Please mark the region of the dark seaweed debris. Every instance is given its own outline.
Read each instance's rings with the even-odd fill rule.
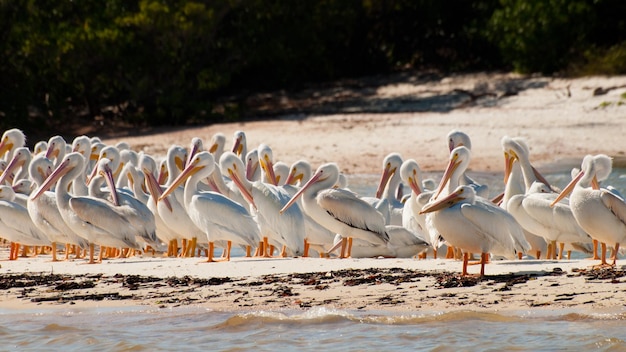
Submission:
[[[626,271],[614,268],[613,266],[608,268],[600,268],[578,269],[573,269],[572,272],[573,272],[572,276],[583,276],[587,281],[596,280],[611,280],[611,282],[616,283],[622,282],[619,278],[626,276]]]
[[[68,275],[37,273],[25,273],[21,274],[0,274],[0,290],[8,290],[21,287],[18,298],[29,298],[33,302],[55,302],[64,303],[79,300],[89,300],[93,301],[112,300],[142,299],[134,295],[124,295],[119,292],[119,288],[125,288],[132,291],[142,288],[150,288],[157,289],[162,286],[179,287],[195,287],[211,285],[219,285],[234,281],[230,278],[192,278],[187,276],[180,278],[160,278],[151,276],[131,275],[125,275],[117,274],[108,278],[102,274],[92,275]],[[108,287],[112,292],[96,293],[90,293],[86,291],[99,285]]]

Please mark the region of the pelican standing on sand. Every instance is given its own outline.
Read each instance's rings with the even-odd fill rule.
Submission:
[[[213,262],[214,241],[227,241],[226,260],[230,260],[230,251],[232,244],[247,246],[247,253],[250,254],[250,248],[257,245],[260,237],[258,225],[250,214],[242,205],[235,202],[220,193],[198,191],[198,183],[212,173],[216,166],[213,156],[208,152],[198,152],[189,162],[186,168],[173,182],[160,198],[164,198],[186,181],[184,188],[184,203],[191,219],[198,228],[205,232],[209,244],[207,256],[207,262]]]
[[[531,248],[524,238],[522,229],[512,216],[504,210],[490,202],[477,199],[476,192],[471,186],[461,185],[448,195],[428,204],[422,209],[421,213],[434,213],[438,215],[432,218],[434,225],[446,240],[453,245],[462,249],[463,253],[463,268],[462,275],[467,275],[467,269],[470,252],[481,253],[481,263],[480,276],[484,276],[484,267],[490,253],[504,256],[508,258],[515,258],[518,251],[526,251]]]
[[[385,227],[385,220],[380,212],[351,192],[343,189],[331,188],[336,184],[339,177],[339,169],[335,163],[328,163],[319,167],[313,176],[291,199],[280,211],[282,214],[297,201],[298,197],[303,196],[303,205],[305,212],[320,224],[335,233],[339,234],[344,238],[341,243],[342,248],[340,257],[350,256],[350,244],[352,237],[376,244],[386,245],[389,241],[389,236]],[[348,243],[347,253],[345,255],[346,239]]]
[[[570,201],[571,209],[578,224],[595,239],[604,244],[601,253],[601,266],[615,266],[618,251],[621,243],[626,241],[626,203],[612,192],[600,188],[597,180],[607,178],[612,169],[610,157],[602,154],[594,156],[588,155],[583,159],[580,172],[563,190],[559,196],[552,204],[555,205],[571,192]],[[612,264],[608,264],[606,260],[606,252],[604,243],[614,244],[614,255]]]
[[[91,197],[73,197],[67,191],[70,183],[83,172],[85,160],[81,154],[73,152],[65,156],[61,163],[35,192],[31,195],[31,199],[35,200],[59,181],[55,192],[59,210],[66,224],[82,237],[89,241],[90,256],[89,263],[94,263],[94,244],[110,247],[123,247],[140,249],[135,239],[135,233],[123,214],[118,212],[114,205],[106,201]]]
[[[226,152],[221,156],[220,165],[223,174],[228,175],[237,186],[250,205],[252,214],[256,217],[259,224],[263,241],[260,255],[269,256],[267,242],[271,240],[273,245],[283,246],[282,256],[298,256],[304,254],[304,244],[305,232],[304,217],[301,209],[297,206],[290,210],[290,212],[281,216],[278,211],[290,200],[288,194],[276,186],[259,181],[251,182],[246,177],[243,163],[237,155],[231,152]],[[270,163],[267,168],[273,168]]]
[[[52,245],[52,261],[57,261],[56,250],[57,252],[57,244],[65,244],[65,258],[67,261],[70,250],[69,246],[74,245],[78,246],[82,249],[87,249],[89,245],[87,240],[77,235],[64,221],[57,205],[55,193],[47,191],[35,199],[29,198],[27,202],[27,206],[28,212],[35,225],[46,234]],[[32,161],[29,168],[31,177],[39,187],[44,181],[53,171],[53,163],[42,154],[35,157]],[[80,255],[76,251],[77,257]]]
[[[522,140],[505,137],[501,141],[505,152],[505,182],[507,182],[512,169],[512,162],[517,161],[521,168],[526,188],[525,194],[514,195],[508,200],[506,209],[511,213],[525,230],[542,237],[548,242],[548,258],[552,259],[552,253],[556,253],[556,242],[560,245],[559,259],[562,259],[563,248],[565,243],[570,243],[582,248],[583,244],[591,244],[592,239],[577,223],[570,207],[566,201],[556,203],[552,202],[557,198],[557,194],[552,192],[546,180],[530,165],[528,148]]]

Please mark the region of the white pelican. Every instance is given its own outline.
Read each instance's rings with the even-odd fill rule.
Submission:
[[[276,180],[277,186],[284,186],[286,183],[286,179],[287,179],[290,172],[290,166],[284,162],[278,161],[273,164],[273,169]]]
[[[298,204],[302,209],[305,220],[305,230],[306,236],[305,248],[303,256],[307,257],[309,253],[308,249],[311,248],[318,252],[320,257],[324,257],[332,247],[336,234],[321,225],[307,214],[302,204],[302,198],[298,198]],[[285,184],[281,186],[284,190],[288,192],[290,197],[294,196],[306,182],[310,179],[312,172],[310,164],[304,160],[299,160],[293,163],[285,180]]]
[[[429,238],[434,237],[438,239],[437,243],[443,244],[444,240],[436,231],[433,227],[426,227],[426,214],[420,214],[421,209],[428,203],[434,192],[435,191],[424,191],[419,187],[422,183],[421,174],[421,170],[417,162],[413,159],[409,159],[404,161],[400,169],[400,173],[402,180],[410,187],[411,192],[404,204],[402,216],[402,226],[411,231],[416,236],[432,245]],[[437,248],[431,246],[435,260],[437,257]],[[434,231],[432,237],[429,233],[429,231]]]
[[[447,134],[448,147],[450,154],[456,148],[460,146],[464,146],[470,151],[472,147],[470,137],[465,133],[459,130],[452,130]],[[478,183],[470,177],[464,172],[459,180],[459,184],[464,185],[469,185],[475,189],[478,196],[480,197],[487,198],[489,195],[489,190],[487,185],[482,185]]]
[[[584,250],[584,244],[590,244],[592,239],[576,222],[571,209],[567,201],[560,202],[557,206],[551,207],[550,205],[557,198],[558,194],[552,192],[548,185],[544,182],[530,163],[528,155],[528,148],[522,140],[504,137],[502,143],[505,153],[505,180],[508,184],[508,178],[512,168],[511,164],[516,160],[520,165],[526,187],[526,193],[512,196],[507,202],[506,208],[516,219],[525,230],[531,233],[542,237],[551,244],[548,248],[548,257],[552,257],[552,252],[556,253],[555,243],[559,243],[561,249],[558,259],[562,258],[563,247],[565,243],[576,245],[580,250]]]
[[[438,188],[434,196],[434,200],[440,200],[442,196],[447,195],[457,190],[461,182],[462,177],[469,164],[471,156],[470,150],[466,146],[461,146],[454,149],[450,155],[450,159]],[[472,199],[476,204],[482,208],[487,209],[498,208],[493,212],[505,214],[498,216],[504,219],[502,222],[510,228],[504,236],[506,241],[510,235],[514,242],[514,246],[518,252],[530,248],[530,246],[523,235],[522,228],[509,213],[498,207],[486,199],[478,196],[474,193]],[[454,246],[459,247],[467,254],[472,251],[458,246],[448,239],[443,230],[445,219],[440,218],[441,212],[432,212],[427,218],[427,226],[433,226],[442,237]],[[431,244],[437,245],[438,238],[433,238],[436,232],[429,231],[431,234]],[[510,255],[509,249],[505,248],[502,255]],[[482,260],[487,259],[483,255]],[[469,185],[474,190],[476,188]]]
[[[164,198],[185,181],[184,194],[185,206],[193,223],[204,232],[209,243],[208,256],[207,262],[213,262],[214,242],[219,241],[227,241],[226,260],[230,260],[230,250],[232,243],[250,248],[257,245],[260,238],[258,225],[248,211],[242,205],[231,200],[222,194],[214,192],[203,192],[198,190],[198,183],[212,173],[215,167],[215,161],[211,153],[201,152],[196,154],[179,176],[160,197]]]
[[[373,258],[377,257],[394,258],[411,258],[430,248],[430,244],[424,240],[416,236],[409,230],[402,226],[390,225],[386,225],[386,230],[389,236],[389,242],[386,244],[376,244],[358,239],[354,239],[351,248],[351,258]],[[335,246],[329,250],[333,251],[341,245],[342,236],[337,234],[334,240]]]
[[[64,221],[76,233],[89,241],[90,253],[89,263],[94,263],[94,244],[110,247],[124,247],[140,249],[135,239],[135,232],[131,225],[125,218],[125,214],[112,204],[106,201],[91,197],[73,197],[67,192],[70,182],[82,173],[85,161],[83,156],[78,153],[69,153],[53,172],[31,196],[32,200],[36,199],[58,182],[55,193],[58,207]]]
[[[257,149],[253,149],[246,154],[245,169],[245,175],[248,180],[253,182],[261,180],[261,174],[262,174],[259,162],[259,157]]]
[[[226,138],[224,134],[219,132],[213,135],[209,143],[209,147],[208,151],[212,154],[215,160],[219,160],[225,149]]]
[[[183,187],[179,187],[167,197],[168,202],[159,201],[157,205],[158,212],[166,226],[177,234],[183,243],[183,249],[180,256],[195,256],[195,249],[194,238],[206,238],[205,233],[194,224],[186,210],[184,204],[184,191]],[[164,187],[169,187],[179,175],[185,167],[187,151],[181,146],[173,145],[168,150],[166,162],[168,173],[167,180]]]
[[[139,160],[140,168],[143,171],[145,184],[148,191],[146,204],[154,216],[157,236],[162,242],[167,243],[168,247],[167,255],[172,257],[177,255],[178,247],[178,240],[183,238],[173,230],[168,227],[159,214],[158,205],[158,200],[162,193],[161,185],[158,182],[155,176],[156,163],[155,160],[145,153]],[[169,199],[165,198],[162,202],[164,209],[171,209],[171,204],[169,203]]]
[[[36,199],[28,198],[27,203],[27,210],[33,222],[48,238],[52,246],[52,260],[56,261],[57,244],[66,244],[65,258],[67,261],[69,254],[69,245],[74,245],[78,246],[82,249],[87,249],[89,245],[88,241],[77,234],[67,225],[61,216],[54,192],[47,191],[42,194]],[[33,159],[29,168],[31,176],[37,186],[40,186],[48,176],[52,173],[53,167],[53,163],[42,154],[40,154]]]
[[[516,195],[524,195],[526,192],[524,184],[522,172],[519,163],[514,163],[511,168],[511,171],[505,184],[505,188],[500,205],[502,208],[510,212],[508,208],[508,203],[511,198]],[[535,256],[536,259],[540,259],[542,252],[545,255],[547,248],[547,244],[546,239],[538,235],[532,233],[525,229],[524,232],[525,237],[531,246],[531,251]]]
[[[386,156],[383,161],[383,169],[375,197],[381,199],[383,198],[387,200],[387,204],[389,208],[389,215],[388,224],[393,225],[402,225],[402,214],[404,205],[396,196],[396,192],[401,183],[400,169],[403,162],[399,153],[391,153]]]
[[[614,257],[611,265],[615,266],[620,244],[626,240],[626,203],[620,198],[608,190],[600,189],[597,180],[606,178],[610,174],[612,161],[608,156],[600,154],[595,156],[588,155],[583,159],[580,172],[563,190],[553,204],[557,205],[559,200],[571,193],[570,200],[571,208],[577,223],[595,239],[602,243],[614,244]],[[600,266],[610,265],[606,262],[606,252],[603,248]]]
[[[310,178],[312,174],[312,169],[310,164],[307,160],[300,159],[293,163],[290,168],[289,174],[286,180],[285,179],[285,184],[297,186],[301,186],[305,184]]]
[[[246,162],[246,158],[248,153],[247,148],[247,144],[246,135],[244,131],[239,130],[234,132],[233,141],[233,146],[231,150],[233,152],[241,158],[244,163]],[[218,160],[220,159],[215,159]]]
[[[25,146],[26,142],[26,137],[22,131],[16,128],[7,130],[3,133],[2,138],[0,141],[0,158],[4,158],[5,161],[10,161],[13,156],[13,153],[16,148]]]
[[[446,240],[453,245],[462,249],[464,254],[462,275],[467,275],[468,253],[481,253],[481,266],[480,275],[484,277],[484,266],[487,261],[487,257],[490,252],[497,255],[502,255],[508,258],[515,258],[518,251],[526,252],[531,247],[524,238],[522,229],[512,216],[504,210],[490,202],[477,199],[475,190],[471,187],[466,185],[460,185],[455,190],[445,197],[437,199],[433,202],[428,204],[422,209],[422,213],[434,213],[438,215],[432,218],[434,225]]]
[[[37,155],[43,153],[45,153],[48,147],[47,141],[41,140],[43,141],[38,141],[33,148],[33,155]]]
[[[226,196],[232,200],[238,203],[243,205],[247,204],[247,202],[241,193],[238,187],[229,179],[227,184],[227,179],[223,176],[219,167],[216,167],[206,180],[212,190],[222,194]]]
[[[185,167],[193,157],[199,152],[204,151],[203,142],[202,138],[197,137],[193,137],[191,141],[190,147],[188,152],[187,159],[185,163]]]
[[[15,193],[10,186],[0,185],[0,235],[5,239],[13,243],[12,244],[9,260],[16,260],[20,244],[27,246],[49,246],[50,242],[44,233],[36,227],[30,217],[26,208],[14,201],[15,197]]]
[[[288,212],[282,215],[278,212],[289,200],[289,195],[278,187],[258,181],[251,182],[245,177],[243,162],[233,152],[225,152],[220,161],[222,173],[227,174],[240,189],[244,197],[249,203],[260,227],[264,243],[262,251],[266,257],[268,249],[265,245],[265,238],[274,245],[282,246],[283,250],[282,255],[301,256],[304,251],[304,244],[305,232],[304,217],[299,206],[295,206]]]
[[[98,173],[93,179],[90,184],[89,190],[90,196],[107,200],[116,206],[116,209],[119,213],[124,215],[125,219],[135,230],[136,239],[139,243],[143,242],[157,249],[160,245],[155,234],[156,228],[154,216],[147,205],[134,196],[130,190],[123,192],[118,192],[113,179],[113,169],[116,165],[107,158],[103,158],[98,161],[97,167]],[[127,164],[134,177],[138,178],[137,172],[132,164]],[[109,185],[108,190],[103,192],[100,187],[105,181]],[[144,181],[139,181],[137,185],[141,185]]]
[[[311,178],[291,199],[280,211],[282,214],[297,201],[298,197],[303,196],[302,203],[306,213],[323,226],[351,242],[350,238],[356,238],[376,244],[385,245],[389,242],[389,236],[386,231],[384,217],[374,208],[355,194],[347,190],[331,188],[338,182],[339,170],[337,165],[333,163],[321,165]],[[342,244],[342,248],[340,257],[344,257],[345,239]],[[348,244],[348,257],[350,254],[350,249]]]
[[[4,184],[8,181],[8,185],[12,185],[15,181],[23,179],[29,179],[29,174],[28,170],[32,157],[31,152],[25,147],[19,147],[14,150],[13,156],[11,160],[0,177],[0,184]],[[20,171],[16,173],[17,169]]]

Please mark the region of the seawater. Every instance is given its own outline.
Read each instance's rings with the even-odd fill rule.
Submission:
[[[218,312],[196,307],[160,308],[142,307],[76,309],[61,307],[21,310],[0,310],[0,350],[45,350],[81,351],[90,350],[121,351],[249,351],[320,351],[408,351],[416,350],[439,351],[626,351],[626,312],[622,306],[605,312],[550,310],[506,312],[474,312],[470,311],[438,312],[409,311],[401,313],[393,312],[349,311],[315,307],[307,310],[283,311]],[[356,178],[350,185],[353,190],[364,195],[374,195],[377,177],[372,175]],[[493,196],[503,189],[501,175],[478,174],[473,176],[480,182],[489,184]],[[604,184],[613,186],[626,194],[626,170],[620,169],[614,171]],[[568,172],[546,175],[549,181],[562,188],[571,180]]]
[[[398,313],[347,311],[324,308],[313,308],[303,311],[260,311],[240,313],[218,312],[192,307],[162,309],[137,307],[124,309],[97,308],[76,310],[59,308],[36,311],[0,311],[3,323],[0,329],[1,350],[45,350],[81,351],[90,350],[123,351],[200,351],[282,351],[286,350],[303,351],[402,351],[417,350],[440,351],[589,351],[626,351],[625,313],[620,309],[608,314],[583,313],[571,311],[556,311],[496,313],[461,311],[444,313],[430,312],[412,312]]]

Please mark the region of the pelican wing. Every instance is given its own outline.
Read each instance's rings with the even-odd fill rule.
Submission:
[[[253,246],[257,245],[260,237],[258,225],[248,211],[241,205],[218,193],[210,192],[203,192],[199,195],[194,195],[190,204],[190,217],[199,228],[206,230],[210,241],[221,240],[233,240],[233,235],[241,241],[233,241],[239,244],[245,244]],[[226,236],[220,236],[219,232],[229,234]]]
[[[326,212],[338,220],[350,226],[368,230],[378,234],[387,241],[389,237],[386,232],[385,224],[385,220],[382,214],[366,202],[358,197],[352,192],[341,189],[328,189],[320,192],[316,198],[319,206],[326,210]]]
[[[129,247],[138,248],[135,238],[132,225],[116,210],[114,206],[107,202],[89,197],[76,197],[70,199],[70,206],[72,209],[81,220],[99,229],[114,235]]]
[[[621,198],[617,196],[613,193],[609,191],[601,191],[601,197],[602,201],[607,208],[611,210],[611,211],[622,223],[626,224],[626,204]]]
[[[497,253],[507,255],[515,251],[519,251],[524,252],[530,250],[530,245],[525,238],[521,227],[511,214],[487,201],[483,201],[477,200],[473,205],[465,204],[461,207],[462,214],[496,244],[493,251],[496,252],[500,249],[505,253]]]
[[[16,203],[5,201],[0,201],[0,205],[2,209],[0,212],[1,221],[10,229],[24,237],[22,244],[29,245],[48,245],[50,242],[45,234],[40,229],[35,226],[28,213],[27,209]]]
[[[525,197],[523,201],[524,208],[528,214],[539,223],[546,227],[554,234],[567,242],[583,242],[592,241],[589,236],[578,224],[572,212],[567,200],[563,200],[552,207],[550,205],[557,196],[555,193],[536,193]]]

